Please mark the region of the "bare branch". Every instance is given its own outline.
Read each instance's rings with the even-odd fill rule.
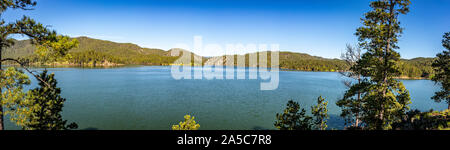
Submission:
[[[47,87],[53,90],[53,89],[50,84],[43,80],[42,78],[35,74],[26,67],[27,65],[19,60],[11,58],[4,58],[6,59],[1,59],[0,62],[8,61],[12,61],[17,63],[25,70],[32,75],[37,79],[44,83]]]

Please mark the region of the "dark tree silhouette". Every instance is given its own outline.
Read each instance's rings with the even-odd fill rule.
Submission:
[[[432,65],[435,69],[436,74],[435,75],[432,79],[432,80],[441,85],[441,91],[436,92],[435,95],[431,98],[433,99],[437,102],[445,101],[448,105],[448,109],[450,109],[450,51],[450,32],[448,32],[444,34],[442,42],[443,47],[447,49],[442,52],[442,53],[437,54],[437,58]]]

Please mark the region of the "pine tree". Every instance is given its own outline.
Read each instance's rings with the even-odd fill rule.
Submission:
[[[336,104],[338,106],[342,109],[341,117],[345,118],[346,124],[350,124],[354,128],[359,128],[360,123],[361,105],[362,88],[352,88],[356,90],[350,92],[354,92],[346,97],[345,95],[343,99],[337,101]],[[342,80],[345,86],[350,89],[355,85],[361,86],[363,82],[362,76],[360,70],[356,68],[354,68],[347,72],[341,72],[342,75],[350,79],[351,80]],[[347,44],[346,51],[341,57],[351,68],[354,67],[361,58],[361,48],[355,48]]]
[[[410,0],[379,0],[371,2],[370,6],[373,10],[365,14],[365,17],[362,19],[363,27],[358,28],[355,34],[358,38],[360,46],[367,51],[353,68],[355,70],[360,70],[363,77],[370,77],[364,84],[368,85],[359,87],[364,89],[364,95],[362,99],[363,104],[361,118],[367,129],[391,129],[392,123],[398,122],[406,115],[406,111],[409,110],[410,97],[402,82],[393,78],[402,74],[399,69],[400,59],[400,54],[394,50],[399,49],[397,43],[402,31],[398,17],[399,15],[409,13]],[[352,90],[360,91],[362,89],[356,89],[356,84]]]
[[[46,39],[50,39],[56,35],[54,31],[50,31],[41,24],[37,23],[33,20],[28,17],[23,17],[22,19],[15,22],[16,23],[11,23],[7,24],[4,20],[0,18],[0,33],[1,33],[0,38],[0,69],[2,72],[2,62],[7,60],[2,58],[1,54],[3,49],[8,47],[14,44],[14,41],[7,36],[14,34],[20,34],[25,35],[33,39],[33,42],[40,42]],[[17,9],[28,10],[32,7],[36,5],[36,2],[29,0],[0,0],[0,17],[2,13],[8,9]],[[4,106],[0,106],[0,130],[4,129],[3,123],[4,119],[3,118],[4,114],[2,113]],[[1,90],[5,87],[0,87],[0,93],[2,93]],[[2,103],[2,99],[0,99],[0,104]]]
[[[57,87],[57,82],[54,78],[54,74],[47,75],[47,69],[40,74],[41,78],[51,86],[49,88],[42,80],[39,84],[39,87],[29,91],[27,94],[26,99],[23,103],[24,107],[29,109],[29,113],[24,114],[26,120],[21,123],[16,123],[27,130],[59,130],[74,129],[78,128],[76,123],[67,124],[67,120],[63,120],[61,115],[62,109],[64,105],[65,99],[61,97],[61,89]]]
[[[180,122],[178,125],[174,125],[172,126],[172,130],[198,130],[200,127],[200,125],[196,123],[195,118],[193,115],[192,117],[189,115],[185,115],[184,117],[185,121],[184,122]]]
[[[422,112],[418,110],[412,110],[408,112],[401,122],[397,122],[392,125],[394,129],[403,130],[450,130],[450,118],[447,116],[450,116],[450,110],[448,109],[440,112],[438,111],[429,110],[431,111]]]
[[[312,121],[312,117],[306,115],[306,110],[302,108],[300,108],[300,105],[292,100],[291,100],[287,102],[287,107],[282,114],[276,114],[277,120],[274,124],[275,127],[280,130],[312,130],[312,125],[313,127]]]
[[[29,79],[27,75],[22,71],[14,67],[10,67],[6,69],[1,71],[0,72],[0,86],[2,90],[0,94],[0,100],[1,98],[0,105],[5,108],[0,112],[0,116],[9,115],[12,122],[22,123],[26,121],[23,114],[29,113],[29,109],[23,105],[26,94],[23,87],[25,85],[29,85],[31,81]]]
[[[36,2],[32,0],[0,0],[0,71],[3,72],[2,66],[2,62],[7,61],[11,61],[18,64],[26,71],[40,81],[48,86],[50,85],[37,75],[36,75],[31,71],[27,68],[27,60],[22,59],[8,58],[2,58],[2,50],[13,45],[14,45],[14,40],[9,35],[23,35],[30,38],[32,43],[40,47],[41,52],[46,52],[47,58],[53,58],[53,56],[58,57],[66,54],[69,49],[77,45],[77,42],[73,40],[72,41],[66,40],[69,38],[62,36],[57,36],[56,32],[47,28],[47,27],[26,16],[21,19],[11,23],[6,23],[2,18],[2,13],[8,9],[14,9],[31,10],[36,4]],[[3,124],[5,114],[3,110],[5,105],[0,105],[0,130],[5,129]],[[2,96],[8,93],[2,92],[3,89],[10,89],[11,87],[1,86],[0,89]],[[4,73],[0,73],[0,75],[7,75],[0,78],[11,78],[16,76],[7,76],[11,74]],[[8,103],[10,102],[3,102],[3,100],[9,98],[0,98],[0,104]],[[21,116],[24,114],[10,114],[13,116]],[[11,107],[15,107],[18,105],[7,105]],[[6,109],[13,109],[17,110],[17,108],[5,108]],[[13,80],[21,80],[19,79],[10,79]],[[15,101],[19,103],[22,101]]]
[[[328,102],[321,96],[319,96],[317,100],[317,105],[311,107],[311,113],[313,114],[314,124],[315,128],[319,130],[326,130],[327,126],[328,113],[328,109],[327,108]]]
[[[448,32],[444,34],[442,42],[444,48],[447,48],[441,53],[437,54],[437,59],[433,62],[432,66],[436,69],[434,69],[436,73],[432,80],[441,85],[441,91],[436,92],[434,96],[431,98],[433,99],[437,102],[445,101],[448,105],[448,109],[450,109],[450,32]]]

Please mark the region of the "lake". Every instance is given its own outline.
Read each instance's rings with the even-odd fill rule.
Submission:
[[[315,104],[318,96],[323,96],[329,103],[329,113],[331,117],[329,121],[329,128],[343,129],[343,120],[339,118],[340,110],[334,103],[344,94],[346,88],[342,83],[342,78],[339,73],[327,72],[312,72],[280,71],[280,80],[278,89],[271,91],[260,91],[260,80],[176,80],[172,78],[170,67],[142,66],[127,67],[104,69],[62,68],[49,68],[49,72],[54,72],[58,81],[58,86],[62,88],[62,96],[67,99],[63,111],[63,119],[76,122],[80,129],[97,130],[170,130],[172,125],[176,124],[183,120],[183,115],[190,114],[195,116],[195,120],[201,125],[200,129],[275,129],[273,125],[276,118],[276,113],[281,113],[290,98],[300,103],[302,107],[310,111],[310,107]],[[429,109],[442,110],[447,108],[446,103],[436,103],[429,98],[439,89],[431,80],[402,80],[411,94],[412,101],[411,108],[424,111]],[[7,129],[20,129],[7,120],[5,124]],[[36,80],[32,80],[33,85],[27,88],[36,88]]]

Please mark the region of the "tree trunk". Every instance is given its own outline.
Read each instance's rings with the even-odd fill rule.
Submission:
[[[1,105],[1,100],[2,102],[1,96],[0,97],[0,130],[4,130],[4,125],[3,121],[4,119],[3,115],[4,117],[3,109],[3,105]],[[2,59],[2,48],[0,45],[0,60]],[[2,71],[2,62],[0,61],[0,71]],[[2,91],[0,86],[0,95],[1,95]]]
[[[361,93],[359,89],[357,98],[358,104],[357,108],[358,110],[355,115],[355,119],[356,119],[355,123],[355,127],[359,127],[359,121],[360,123],[359,116],[360,107],[362,107],[359,105],[361,94]],[[361,84],[361,78],[359,74],[358,77],[358,84]]]
[[[384,111],[385,113],[384,101],[386,97],[387,89],[388,91],[387,84],[388,86],[387,81],[388,77],[387,72],[388,68],[388,57],[390,50],[390,46],[392,30],[391,30],[393,18],[394,16],[394,8],[395,4],[394,4],[393,0],[390,0],[390,4],[389,2],[390,8],[389,12],[390,14],[388,20],[388,27],[387,43],[384,56],[384,63],[383,86],[383,96],[381,104],[381,108],[379,116],[379,118],[381,122],[380,127],[382,127],[384,123]]]

